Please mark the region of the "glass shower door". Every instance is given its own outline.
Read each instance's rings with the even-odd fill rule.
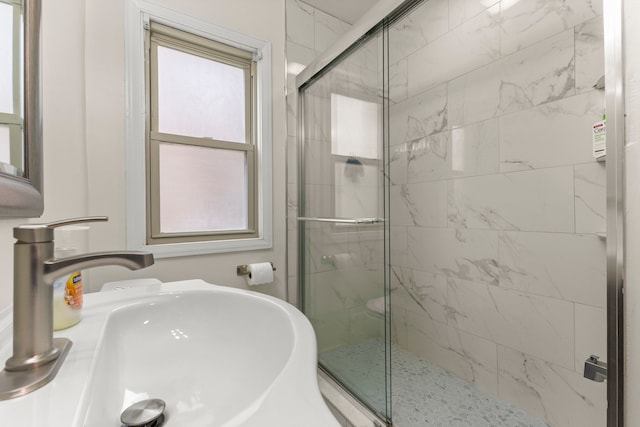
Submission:
[[[318,341],[320,367],[383,418],[390,418],[388,321],[387,304],[387,270],[385,260],[385,200],[384,131],[383,118],[386,110],[383,100],[383,36],[377,33],[350,50],[322,73],[300,88],[300,96],[302,124],[300,146],[299,236],[302,307],[315,329]]]
[[[605,96],[598,83],[604,73],[602,7],[585,0],[568,9],[539,9],[535,0],[408,1],[381,21],[384,29],[359,41],[301,87],[299,236],[302,306],[317,331],[320,366],[378,414],[400,427],[433,425],[514,426],[604,426],[607,420],[607,387],[583,377],[584,362],[592,354],[607,355],[606,252],[606,164],[592,154],[592,127],[604,118]],[[389,399],[393,374],[393,406]]]

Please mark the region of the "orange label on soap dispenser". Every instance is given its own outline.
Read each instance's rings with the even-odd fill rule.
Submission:
[[[81,309],[83,301],[82,284],[82,277],[81,272],[76,272],[69,275],[65,285],[65,302],[71,307],[75,309]]]

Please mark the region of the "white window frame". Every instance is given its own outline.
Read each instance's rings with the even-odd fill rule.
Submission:
[[[145,0],[132,0],[127,2],[125,30],[126,90],[126,198],[127,248],[131,250],[148,250],[159,258],[266,249],[272,248],[272,138],[271,43],[192,17]],[[162,24],[235,47],[253,52],[257,63],[255,135],[257,178],[256,183],[258,210],[257,222],[259,235],[252,238],[156,244],[147,244],[146,167],[145,133],[146,129],[145,36],[150,20]]]

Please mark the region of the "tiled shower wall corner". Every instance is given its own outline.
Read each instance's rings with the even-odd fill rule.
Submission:
[[[591,155],[591,127],[604,113],[604,94],[592,87],[604,73],[601,3],[585,0],[539,2],[535,0],[509,1],[431,0],[392,27],[389,37],[391,65],[391,203],[392,321],[398,345],[509,401],[557,427],[605,425],[606,386],[582,378],[583,363],[592,353],[606,358],[605,199],[605,162],[596,162]]]
[[[286,38],[287,82],[287,133],[288,137],[287,150],[287,180],[288,268],[288,277],[290,301],[295,304],[298,300],[297,294],[299,281],[298,276],[298,241],[297,222],[298,174],[297,161],[298,157],[297,142],[297,100],[296,77],[298,73],[351,27],[351,25],[311,6],[296,0],[286,0]]]

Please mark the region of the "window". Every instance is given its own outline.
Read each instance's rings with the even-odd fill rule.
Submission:
[[[151,250],[156,257],[175,256],[269,248],[271,243],[271,149],[270,44],[178,13],[141,0],[133,0],[129,6],[130,17],[127,34],[127,93],[129,106],[127,118],[127,239],[129,248]]]
[[[253,138],[253,111],[255,62],[252,53],[152,22],[148,31],[148,46],[147,77],[149,81],[147,153],[147,244],[204,240],[233,239],[256,237],[258,233],[256,221],[255,160]]]

